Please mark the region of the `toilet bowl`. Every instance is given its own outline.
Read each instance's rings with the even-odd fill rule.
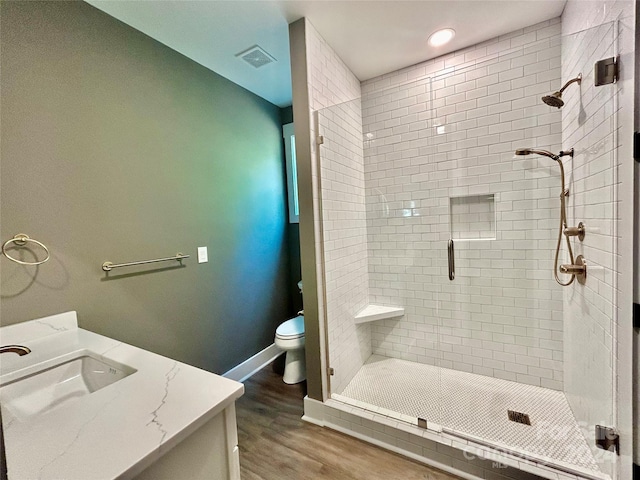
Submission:
[[[275,345],[286,352],[285,367],[283,381],[288,384],[294,384],[306,380],[305,353],[304,348],[305,344],[304,325],[304,318],[301,314],[296,317],[288,320],[284,322],[277,328],[275,338]]]

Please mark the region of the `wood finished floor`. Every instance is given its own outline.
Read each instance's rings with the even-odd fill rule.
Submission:
[[[279,368],[270,364],[245,382],[245,394],[236,402],[237,412],[241,473],[242,480],[301,480],[305,479],[352,480],[460,480],[455,477],[336,431],[310,424],[301,420],[303,413],[303,398],[306,393],[306,384],[285,385],[280,374],[273,372]]]

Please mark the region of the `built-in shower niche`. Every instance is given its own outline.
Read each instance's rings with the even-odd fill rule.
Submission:
[[[495,198],[494,194],[479,195],[456,197],[450,197],[450,220],[451,238],[455,240],[496,240],[496,221]]]

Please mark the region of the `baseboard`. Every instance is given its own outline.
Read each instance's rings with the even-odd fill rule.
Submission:
[[[304,404],[304,415],[300,418],[304,421],[323,427],[325,426],[324,419],[324,410],[325,406],[322,402],[312,399],[307,396],[305,396],[303,400]]]
[[[243,382],[265,366],[270,363],[284,352],[274,344],[272,344],[235,367],[226,372],[222,376],[239,382]]]

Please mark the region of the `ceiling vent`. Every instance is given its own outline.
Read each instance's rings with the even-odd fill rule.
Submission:
[[[255,68],[259,68],[264,66],[277,60],[269,54],[258,45],[255,45],[235,55],[239,57]]]

